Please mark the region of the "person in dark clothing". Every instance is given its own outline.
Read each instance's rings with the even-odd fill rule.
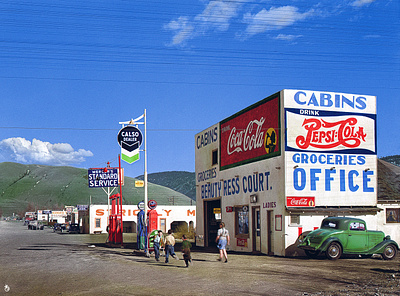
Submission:
[[[182,235],[182,248],[183,258],[185,262],[186,267],[189,267],[189,263],[191,263],[192,262],[191,257],[191,253],[190,249],[192,246],[190,242],[187,239],[185,235]]]

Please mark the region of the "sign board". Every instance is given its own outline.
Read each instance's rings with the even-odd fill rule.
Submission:
[[[221,214],[221,208],[213,208],[213,213],[216,214]]]
[[[278,93],[255,104],[220,122],[220,140],[221,144],[220,157],[220,170],[226,169],[257,161],[276,156],[281,154],[281,148],[280,138],[281,134],[280,125],[280,94]]]
[[[286,203],[287,207],[315,207],[315,197],[288,197],[290,196],[286,197]]]
[[[157,202],[154,200],[149,200],[148,203],[148,207],[153,210],[154,209],[157,207]]]
[[[286,189],[287,207],[292,202],[302,203],[302,201],[310,202],[309,197],[316,197],[314,206],[376,206],[377,196],[376,107],[376,96],[302,90],[283,90],[286,126],[285,139]]]
[[[145,209],[145,205],[144,201],[142,201],[138,203],[137,206],[139,210],[144,210]]]
[[[119,179],[118,168],[97,168],[95,169],[88,169],[88,182],[89,188],[110,187],[118,187],[119,185]]]
[[[118,142],[121,147],[121,159],[129,163],[130,164],[138,160],[139,160],[139,147],[141,146],[143,138],[141,131],[137,127],[133,126],[125,126],[119,131],[118,136]]]
[[[142,180],[135,180],[135,187],[144,187],[144,181]]]
[[[76,206],[79,212],[80,211],[84,211],[88,210],[89,206],[88,208],[88,205],[78,205]]]

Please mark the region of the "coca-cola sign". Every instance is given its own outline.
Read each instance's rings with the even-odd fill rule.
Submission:
[[[287,196],[286,198],[287,204],[286,202],[287,207],[315,207],[315,197],[303,197]]]
[[[275,156],[280,155],[280,99],[280,95],[276,94],[263,100],[256,104],[226,119],[220,123],[220,137],[221,141],[220,166],[221,170]]]

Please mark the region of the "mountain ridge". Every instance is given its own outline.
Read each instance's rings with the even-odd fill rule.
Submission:
[[[89,204],[90,200],[94,204],[107,204],[107,193],[101,188],[88,188],[88,178],[86,169],[64,166],[50,166],[33,164],[29,165],[8,162],[4,162],[0,164],[0,215],[9,215],[13,213],[23,214],[27,211],[39,209],[62,209],[65,205]],[[148,199],[155,199],[159,204],[168,205],[173,203],[176,205],[187,205],[192,204],[192,200],[187,196],[170,188],[149,182],[148,191]],[[135,178],[125,177],[125,184],[122,188],[123,204],[136,204],[144,199],[144,187],[135,187]]]

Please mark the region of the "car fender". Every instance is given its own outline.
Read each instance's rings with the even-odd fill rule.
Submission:
[[[340,240],[336,237],[331,237],[327,238],[321,245],[320,248],[317,248],[321,251],[326,251],[328,247],[332,242],[336,242],[340,244],[343,249],[343,246]]]
[[[387,245],[392,244],[399,250],[399,248],[398,244],[394,241],[390,239],[386,239],[386,237],[384,240],[371,249],[369,253],[374,254],[378,254],[382,253]]]

